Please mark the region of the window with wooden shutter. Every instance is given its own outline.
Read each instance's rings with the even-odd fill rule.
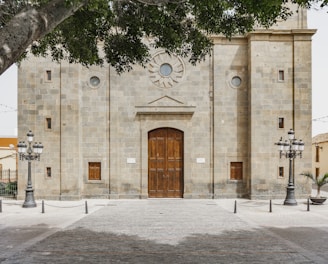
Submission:
[[[91,180],[101,180],[101,163],[99,162],[89,162],[89,175],[88,179]]]
[[[230,165],[230,179],[233,180],[242,180],[243,178],[243,163],[241,162],[231,162]]]
[[[315,162],[319,162],[320,160],[319,156],[320,157],[319,147],[317,145],[316,147],[316,153],[315,158]]]

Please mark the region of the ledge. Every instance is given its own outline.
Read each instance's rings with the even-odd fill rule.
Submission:
[[[193,115],[195,111],[196,107],[194,106],[135,106],[137,116],[138,115]]]

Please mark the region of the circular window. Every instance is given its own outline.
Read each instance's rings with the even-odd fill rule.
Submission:
[[[161,65],[160,68],[160,72],[162,76],[169,76],[172,72],[173,70],[171,65],[167,63],[165,63]]]
[[[232,86],[237,87],[239,87],[240,86],[242,81],[240,77],[238,76],[234,76],[231,80],[231,82]]]
[[[89,81],[92,87],[96,87],[100,84],[100,80],[99,77],[95,76],[92,76]]]

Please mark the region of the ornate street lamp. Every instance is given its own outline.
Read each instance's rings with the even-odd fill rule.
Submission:
[[[28,147],[25,141],[20,141],[17,146],[20,160],[27,160],[28,162],[28,175],[27,186],[25,192],[25,200],[23,206],[25,208],[37,207],[36,203],[34,199],[34,190],[32,186],[31,173],[31,162],[32,160],[36,160],[40,161],[40,156],[42,152],[43,148],[43,144],[35,142],[32,147],[31,145],[33,140],[33,136],[34,136],[31,130],[27,133]]]
[[[294,176],[293,173],[293,165],[294,159],[298,156],[302,157],[302,153],[304,150],[304,144],[302,140],[299,140],[295,139],[295,134],[292,128],[290,131],[288,131],[288,139],[283,142],[282,137],[281,137],[279,142],[274,144],[278,145],[278,149],[280,154],[280,159],[283,155],[284,156],[289,159],[289,177],[287,189],[287,194],[284,203],[284,205],[297,205],[295,198]]]

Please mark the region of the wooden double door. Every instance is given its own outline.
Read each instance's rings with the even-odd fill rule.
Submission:
[[[183,132],[179,130],[171,128],[161,128],[150,131],[148,134],[148,194],[150,198],[183,198],[183,189],[184,185],[183,178]]]

